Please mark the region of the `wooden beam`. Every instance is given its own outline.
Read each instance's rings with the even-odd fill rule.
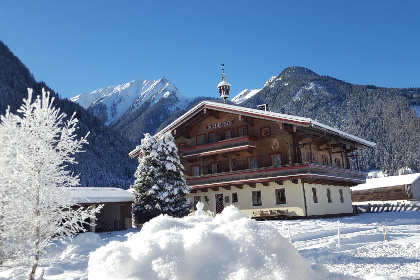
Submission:
[[[241,117],[242,121],[246,122],[248,125],[252,126],[256,125],[255,124],[254,118],[252,118],[245,116],[243,116]]]
[[[270,182],[266,181],[261,183],[263,184],[262,185],[266,186],[270,186],[269,185]]]
[[[220,119],[220,112],[218,111],[213,110],[209,110],[210,115],[214,117],[216,119]]]
[[[219,191],[219,187],[212,187],[211,189],[214,191]]]
[[[178,133],[183,137],[187,139],[191,139],[191,137],[190,130],[188,129],[178,129]]]
[[[243,185],[241,184],[239,185],[235,185],[233,186],[239,189],[243,189]]]
[[[279,180],[277,181],[273,181],[279,185],[283,185],[283,183],[284,185],[283,180]]]
[[[223,186],[222,188],[226,190],[231,190],[231,186]]]
[[[246,183],[252,188],[256,188],[256,183]]]
[[[202,192],[208,192],[208,188],[204,188],[200,189],[201,191]]]
[[[191,189],[190,193],[197,193],[197,189]]]

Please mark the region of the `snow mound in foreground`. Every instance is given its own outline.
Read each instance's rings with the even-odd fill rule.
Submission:
[[[323,278],[311,269],[310,264],[300,256],[297,250],[284,238],[280,234],[275,227],[252,220],[233,206],[229,206],[220,214],[213,219],[205,216],[195,216],[180,218],[174,218],[164,215],[158,217],[145,224],[140,232],[131,236],[124,242],[112,242],[90,254],[88,269],[89,279],[170,279],[174,280],[201,279],[242,279],[319,279]]]

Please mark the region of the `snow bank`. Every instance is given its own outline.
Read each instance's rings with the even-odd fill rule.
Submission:
[[[90,254],[88,269],[89,279],[171,279],[175,280],[200,279],[315,279],[323,278],[311,269],[310,264],[300,256],[298,252],[279,232],[275,227],[268,224],[262,224],[250,219],[244,214],[233,206],[229,206],[214,219],[206,216],[197,216],[185,217],[180,219],[162,215],[145,224],[140,232],[131,236],[124,242],[112,242]]]

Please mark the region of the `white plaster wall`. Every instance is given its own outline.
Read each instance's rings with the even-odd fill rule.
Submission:
[[[201,196],[201,200],[204,204],[204,211],[208,210],[215,213],[216,209],[215,198],[215,194],[223,194],[223,197],[229,196],[229,202],[224,202],[225,207],[232,204],[250,217],[253,215],[253,211],[260,210],[278,209],[283,210],[288,209],[289,216],[305,216],[304,208],[303,187],[300,179],[296,185],[290,181],[284,181],[283,185],[279,185],[274,182],[270,182],[268,187],[257,182],[256,188],[252,188],[248,185],[244,185],[242,190],[232,186],[230,191],[220,187],[218,191],[214,191],[210,189],[206,192],[199,191],[186,196],[193,201],[193,196]],[[334,214],[353,213],[350,190],[349,187],[326,185],[304,184],[307,204],[307,208],[308,216]],[[285,188],[286,194],[286,204],[276,204],[275,195],[275,191],[273,191],[278,188]],[[261,191],[262,199],[262,206],[252,206],[252,191],[257,191]],[[312,187],[317,188],[318,203],[313,203],[312,192]],[[238,203],[232,203],[232,195],[235,191],[238,195]],[[330,188],[332,203],[328,203],[327,196],[327,188]],[[344,202],[340,202],[339,188],[343,190]],[[204,200],[206,196],[208,201]]]
[[[349,213],[353,213],[352,205],[350,189],[349,187],[326,185],[309,184],[305,184],[305,188],[307,204],[307,211],[308,216],[319,215]],[[312,189],[314,186],[317,190],[318,203],[314,203],[312,193]],[[327,194],[327,188],[330,188],[331,192],[331,203],[328,203]],[[340,200],[339,188],[343,190],[344,203],[343,204]]]
[[[193,201],[193,196],[201,196],[201,201],[205,204],[204,211],[209,210],[212,212],[216,212],[215,194],[223,193],[223,197],[229,196],[229,203],[224,202],[225,207],[232,204],[250,217],[253,215],[253,211],[259,210],[278,209],[284,210],[288,209],[290,216],[304,216],[303,207],[303,199],[302,192],[303,192],[301,184],[294,184],[290,181],[285,181],[282,186],[270,181],[269,186],[265,186],[259,183],[256,184],[256,188],[252,188],[248,185],[244,185],[242,190],[232,186],[230,191],[219,187],[219,191],[210,190],[207,192],[203,192],[199,191],[186,196]],[[286,196],[286,204],[276,204],[275,196],[275,192],[274,190],[279,188],[285,188]],[[252,191],[257,191],[261,191],[262,201],[262,206],[252,206]],[[235,191],[238,195],[238,203],[232,203],[232,195]],[[207,195],[208,201],[204,200]]]

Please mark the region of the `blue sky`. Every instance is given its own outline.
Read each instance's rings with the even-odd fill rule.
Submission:
[[[98,88],[125,83],[135,79],[156,79],[164,77],[172,81],[183,94],[190,97],[199,96],[218,96],[216,85],[221,81],[220,63],[225,63],[226,80],[232,84],[231,95],[235,95],[245,88],[261,88],[270,76],[277,76],[287,66],[301,66],[309,68],[319,74],[331,76],[355,84],[370,84],[389,87],[420,87],[420,1],[346,1],[342,0],[302,1],[142,1],[127,0],[110,1],[4,0],[0,0],[0,38],[29,69],[38,81],[44,81],[63,97],[71,97],[83,92],[90,92]]]

